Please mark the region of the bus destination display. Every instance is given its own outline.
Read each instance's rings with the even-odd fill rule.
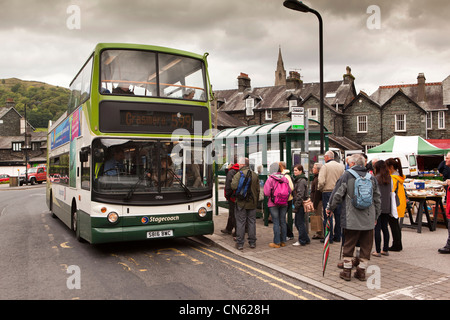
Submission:
[[[120,110],[120,125],[123,126],[133,127],[150,128],[160,128],[181,129],[186,129],[190,131],[194,129],[193,115],[188,113],[176,112],[148,111],[128,110]]]

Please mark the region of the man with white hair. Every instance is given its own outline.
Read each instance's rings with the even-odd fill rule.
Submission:
[[[328,218],[325,210],[330,199],[333,190],[338,180],[344,172],[345,168],[343,164],[339,163],[334,160],[334,153],[331,151],[327,151],[324,156],[325,163],[322,167],[319,173],[318,180],[318,190],[322,192],[322,196],[323,214],[324,218],[323,225],[324,235],[325,233],[326,223]],[[341,236],[340,215],[340,207],[335,210],[334,214],[335,218],[335,227],[333,233],[333,225],[332,218],[330,218],[330,226],[331,230],[330,237],[330,243],[333,243],[333,241],[340,241]]]
[[[336,209],[338,205],[342,204],[341,213],[345,240],[343,246],[343,270],[340,274],[341,278],[350,282],[352,267],[357,264],[353,258],[354,252],[358,242],[360,246],[359,263],[354,277],[362,281],[366,279],[365,274],[373,247],[374,231],[375,224],[381,212],[381,196],[376,178],[370,174],[371,189],[372,191],[372,202],[363,208],[359,208],[353,204],[353,200],[355,193],[355,188],[356,178],[350,171],[346,171],[336,185],[326,211],[328,215],[332,215]],[[365,160],[362,156],[355,154],[350,157],[349,161],[349,165],[356,164],[350,168],[359,176],[365,177],[367,173],[365,166]]]

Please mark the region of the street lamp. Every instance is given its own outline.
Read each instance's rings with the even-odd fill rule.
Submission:
[[[320,67],[320,154],[324,154],[324,107],[323,72],[323,23],[321,15],[315,10],[310,8],[301,1],[293,0],[284,0],[283,5],[287,8],[306,13],[310,12],[316,15],[319,21],[319,35]]]

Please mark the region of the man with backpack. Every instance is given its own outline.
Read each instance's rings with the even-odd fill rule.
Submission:
[[[256,210],[259,198],[260,188],[259,179],[257,174],[249,169],[249,158],[242,158],[238,160],[240,170],[235,174],[231,183],[231,188],[236,191],[236,205],[235,209],[236,225],[236,245],[237,249],[242,250],[244,244],[246,223],[248,228],[248,241],[251,249],[256,247]]]
[[[333,191],[333,195],[328,204],[326,211],[328,215],[332,214],[339,204],[342,204],[341,209],[341,221],[345,239],[343,246],[343,270],[340,274],[341,278],[350,282],[352,267],[357,266],[354,277],[362,281],[366,280],[365,273],[372,250],[374,235],[374,227],[378,218],[381,213],[381,197],[376,178],[371,175],[367,175],[367,170],[365,167],[365,160],[362,156],[355,154],[350,157],[349,163],[355,164],[350,171],[346,171],[342,177],[338,181]],[[355,247],[359,241],[360,251],[359,260],[353,259]]]

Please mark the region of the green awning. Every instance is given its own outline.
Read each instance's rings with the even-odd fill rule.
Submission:
[[[384,143],[376,147],[369,149],[367,153],[384,153],[382,152],[391,153],[412,154],[419,155],[441,155],[445,154],[450,151],[449,149],[442,149],[435,146],[425,140],[419,136],[394,136],[388,140]]]

